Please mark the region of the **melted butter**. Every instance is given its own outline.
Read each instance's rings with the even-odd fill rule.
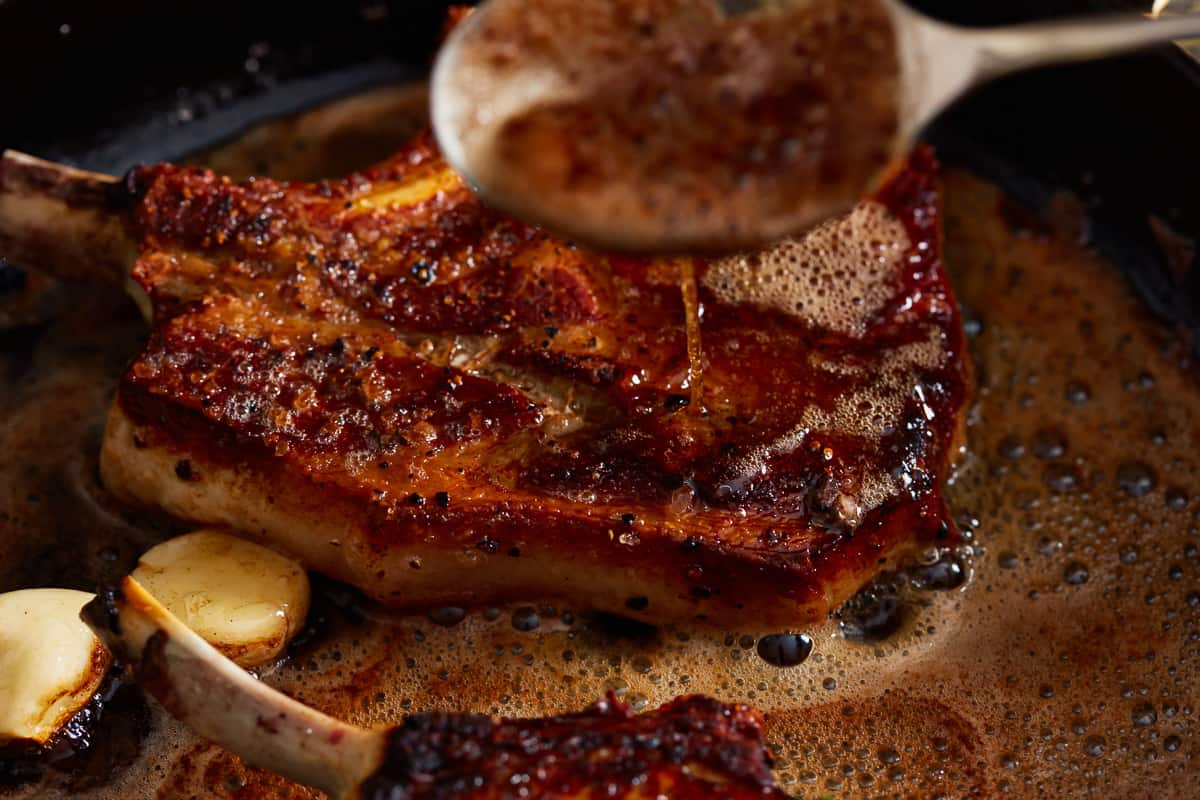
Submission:
[[[1196,780],[1196,688],[1200,683],[1200,535],[1195,532],[1200,399],[1184,344],[1147,317],[1118,273],[1063,233],[1015,230],[999,190],[962,172],[946,173],[946,254],[961,302],[982,321],[973,344],[979,386],[965,454],[947,493],[974,552],[974,579],[961,591],[925,593],[894,635],[874,645],[840,639],[834,622],[808,631],[815,648],[801,665],[780,670],[759,659],[749,635],[612,624],[534,605],[540,624],[530,631],[528,607],[473,611],[449,628],[426,616],[398,616],[369,607],[344,615],[348,594],[335,589],[316,615],[340,618],[265,680],[322,709],[362,723],[390,723],[413,711],[436,709],[532,716],[582,707],[611,687],[636,706],[651,707],[683,692],[704,692],[764,709],[784,786],[805,796],[947,795],[1081,796],[1167,796]],[[95,460],[104,413],[117,377],[145,331],[132,306],[93,292],[44,289],[39,282],[28,295],[0,297],[0,306],[72,309],[51,321],[1,332],[7,343],[0,357],[0,544],[0,590],[47,583],[84,588],[131,568],[139,552],[170,529],[162,522],[118,512],[95,481]],[[91,797],[311,797],[199,741],[155,708],[151,731],[137,759],[99,782]],[[309,116],[303,125],[272,127],[281,161],[270,170],[305,177],[287,155],[312,131],[334,137]],[[50,778],[0,790],[4,797],[68,797],[75,791]],[[351,119],[335,106],[345,124],[370,130],[375,117],[395,115],[398,101],[385,94]],[[235,146],[212,156],[232,172],[255,170]],[[246,157],[261,158],[263,142],[252,133]]]
[[[844,217],[826,222],[802,237],[786,240],[763,252],[730,256],[714,261],[703,277],[704,286],[730,305],[749,303],[794,315],[812,327],[852,336],[862,336],[872,319],[895,294],[897,266],[912,246],[903,224],[878,202],[862,203]]]
[[[499,0],[469,18],[452,34],[435,67],[433,104],[439,139],[454,162],[492,202],[522,218],[538,220],[567,237],[609,248],[659,252],[722,251],[773,241],[845,211],[872,185],[894,155],[899,127],[899,62],[890,11],[878,0],[727,4],[690,0]]]

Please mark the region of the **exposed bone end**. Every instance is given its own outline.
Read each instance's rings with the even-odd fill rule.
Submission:
[[[137,253],[136,246],[127,229],[125,210],[122,206],[120,183],[112,177],[76,169],[13,151],[5,151],[0,158],[0,257],[65,280],[104,283],[129,291],[128,274]],[[145,310],[145,305],[135,291],[133,296]]]
[[[44,744],[77,712],[92,699],[112,660],[108,650],[78,618],[80,608],[93,597],[86,592],[61,589],[29,589],[0,594],[0,742],[29,741]]]
[[[245,668],[275,661],[306,621],[310,599],[308,575],[298,563],[262,546],[216,530],[201,530],[163,542],[143,554],[132,576],[179,619],[224,654]]]
[[[503,796],[511,786],[521,786],[530,796],[553,798],[605,796],[618,786],[629,799],[684,796],[699,798],[783,798],[770,772],[771,757],[762,744],[762,718],[747,707],[731,707],[703,696],[682,697],[647,715],[635,715],[613,696],[581,713],[537,719],[497,720],[473,714],[417,714],[393,729],[369,732],[337,721],[292,700],[249,677],[179,621],[131,578],[84,609],[83,615],[123,661],[133,666],[137,678],[170,712],[201,735],[218,742],[250,763],[342,798],[395,798],[417,796]]]
[[[299,783],[320,788],[335,797],[354,797],[361,780],[376,771],[383,757],[384,737],[339,721],[295,701],[252,678],[191,630],[131,577],[125,577],[119,588],[106,591],[82,609],[81,618],[106,642],[118,659],[132,668],[139,683],[173,715],[203,737],[220,744],[250,764],[270,770]]]

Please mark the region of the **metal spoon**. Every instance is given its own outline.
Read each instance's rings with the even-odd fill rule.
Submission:
[[[497,207],[592,245],[632,251],[732,250],[757,245],[803,230],[844,211],[874,185],[933,117],[971,88],[1005,74],[1045,64],[1092,59],[1200,33],[1200,15],[1153,20],[1131,15],[1048,22],[993,29],[965,29],[934,21],[890,0],[490,0],[451,33],[436,62],[432,82],[432,119],[437,140],[449,162]]]

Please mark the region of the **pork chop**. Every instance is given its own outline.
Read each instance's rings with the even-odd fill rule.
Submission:
[[[131,274],[153,307],[153,333],[124,375],[111,412],[100,461],[105,485],[124,501],[161,508],[182,519],[239,529],[396,608],[550,596],[651,621],[699,619],[740,628],[802,625],[823,618],[882,567],[954,535],[940,490],[961,439],[968,371],[958,310],[941,264],[936,164],[929,150],[917,150],[880,190],[846,217],[758,253],[718,259],[635,259],[592,252],[487,208],[444,163],[426,134],[378,166],[340,180],[302,186],[258,178],[238,184],[202,169],[164,165],[136,169],[102,197],[108,215],[95,213],[98,193],[57,192],[60,214],[25,213],[19,226],[10,222],[24,195],[46,196],[10,158],[0,174],[0,248],[52,268],[66,245],[52,240],[54,227],[85,212],[109,226],[114,213],[139,254]],[[118,261],[124,246],[113,233],[102,248],[106,264]]]

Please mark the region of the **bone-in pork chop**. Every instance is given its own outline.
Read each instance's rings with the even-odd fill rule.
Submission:
[[[115,495],[195,522],[236,527],[393,606],[459,604],[553,595],[575,604],[659,621],[698,618],[739,628],[796,625],[820,619],[885,565],[949,536],[952,527],[939,492],[961,435],[967,372],[959,314],[941,264],[935,166],[931,153],[919,149],[882,189],[846,217],[760,253],[719,259],[633,259],[590,252],[483,206],[422,136],[378,168],[312,186],[255,179],[239,184],[202,170],[165,165],[135,170],[102,201],[124,215],[126,236],[140,252],[132,273],[152,301],[154,331],[120,382],[102,452],[102,478]],[[27,212],[21,233],[0,222],[0,243],[25,256],[63,246],[33,234],[55,222]],[[44,191],[0,168],[0,219],[20,195]]]

